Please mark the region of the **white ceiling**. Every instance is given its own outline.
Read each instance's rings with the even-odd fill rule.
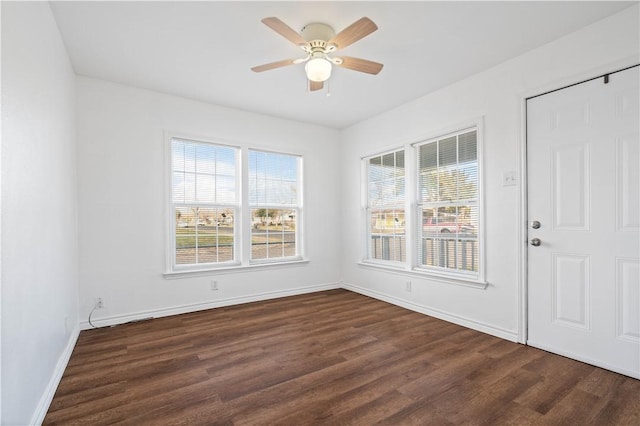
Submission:
[[[244,110],[337,128],[343,128],[491,67],[637,3],[604,1],[600,2],[362,2],[182,2],[92,2],[50,2],[76,73]],[[284,59],[304,56],[300,49],[261,23],[261,18],[276,16],[297,31],[310,22],[326,22],[338,32],[365,15],[380,27],[377,31],[339,53],[385,63],[381,74],[374,76],[337,67],[330,80],[330,97],[326,91],[307,93],[303,64],[260,73],[249,71],[252,66]]]

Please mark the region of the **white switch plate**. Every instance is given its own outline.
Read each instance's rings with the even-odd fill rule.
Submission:
[[[510,171],[503,173],[502,180],[502,186],[513,186],[517,185],[517,178],[516,171]]]

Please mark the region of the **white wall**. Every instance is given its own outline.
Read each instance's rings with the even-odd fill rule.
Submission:
[[[341,213],[335,202],[338,198],[337,162],[339,133],[335,130],[249,113],[84,77],[77,77],[78,103],[78,147],[80,282],[81,323],[83,328],[96,297],[103,297],[105,308],[94,312],[94,324],[102,325],[264,298],[335,287],[340,279],[339,225]],[[165,270],[166,189],[165,180],[165,131],[228,141],[233,144],[301,154],[304,159],[304,197],[307,264],[167,280],[162,274]],[[219,291],[211,291],[209,283],[213,279],[218,281]]]
[[[346,129],[342,135],[344,149],[342,202],[345,227],[342,240],[344,253],[343,272],[345,283],[353,289],[516,341],[521,327],[518,290],[520,283],[520,252],[526,247],[522,234],[524,222],[520,223],[521,186],[503,187],[501,181],[504,171],[521,171],[522,98],[624,66],[638,63],[639,42],[638,23],[638,5],[572,34],[484,72]],[[490,286],[485,290],[454,285],[361,267],[357,264],[362,258],[362,236],[365,225],[360,203],[360,157],[422,140],[423,136],[478,117],[484,117],[484,171],[487,280]],[[411,293],[404,291],[404,281],[412,279],[413,289]]]
[[[42,420],[78,333],[76,148],[75,141],[75,76],[48,4],[44,2],[14,3],[2,2],[2,289],[2,420],[2,424],[28,424]]]
[[[565,84],[613,66],[638,62],[638,10],[637,6],[511,61],[340,132],[334,130],[229,109],[83,77],[75,78],[47,3],[2,3],[2,317],[2,420],[3,424],[29,424],[42,418],[78,332],[78,322],[85,323],[96,297],[103,297],[106,306],[93,317],[100,326],[131,319],[334,287],[344,276],[345,286],[515,340],[519,325],[519,251],[523,248],[519,212],[522,187],[501,187],[502,172],[520,169],[522,96]],[[226,140],[239,145],[298,153],[305,157],[306,246],[309,264],[169,280],[165,279],[165,130]],[[360,157],[415,141],[433,131],[480,116],[484,116],[487,256],[487,278],[490,284],[486,291],[411,277],[413,292],[404,292],[405,275],[360,268],[363,221],[360,203]],[[208,281],[216,278],[221,290],[212,293]]]

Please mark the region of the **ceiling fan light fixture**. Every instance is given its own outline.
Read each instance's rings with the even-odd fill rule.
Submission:
[[[331,64],[327,59],[318,57],[310,60],[306,63],[305,68],[305,72],[309,80],[317,82],[323,82],[329,79],[331,75],[332,68]]]
[[[364,59],[352,57],[329,57],[329,55],[354,43],[377,30],[376,24],[367,17],[361,18],[337,34],[333,30],[329,25],[321,23],[314,23],[308,24],[298,33],[278,18],[274,17],[268,17],[261,20],[264,24],[277,33],[306,52],[307,56],[303,58],[281,60],[250,68],[255,72],[261,72],[292,65],[305,63],[305,73],[308,80],[308,91],[313,92],[323,89],[325,83],[331,76],[333,65],[343,68],[375,75],[379,73],[383,66],[382,64]]]

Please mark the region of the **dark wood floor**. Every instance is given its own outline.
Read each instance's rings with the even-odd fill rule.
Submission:
[[[640,381],[488,335],[344,290],[337,290],[192,313],[110,328],[83,331],[45,419],[45,424],[185,424],[225,424],[286,425],[329,424],[448,425],[452,424],[497,425],[501,424],[640,425]]]

